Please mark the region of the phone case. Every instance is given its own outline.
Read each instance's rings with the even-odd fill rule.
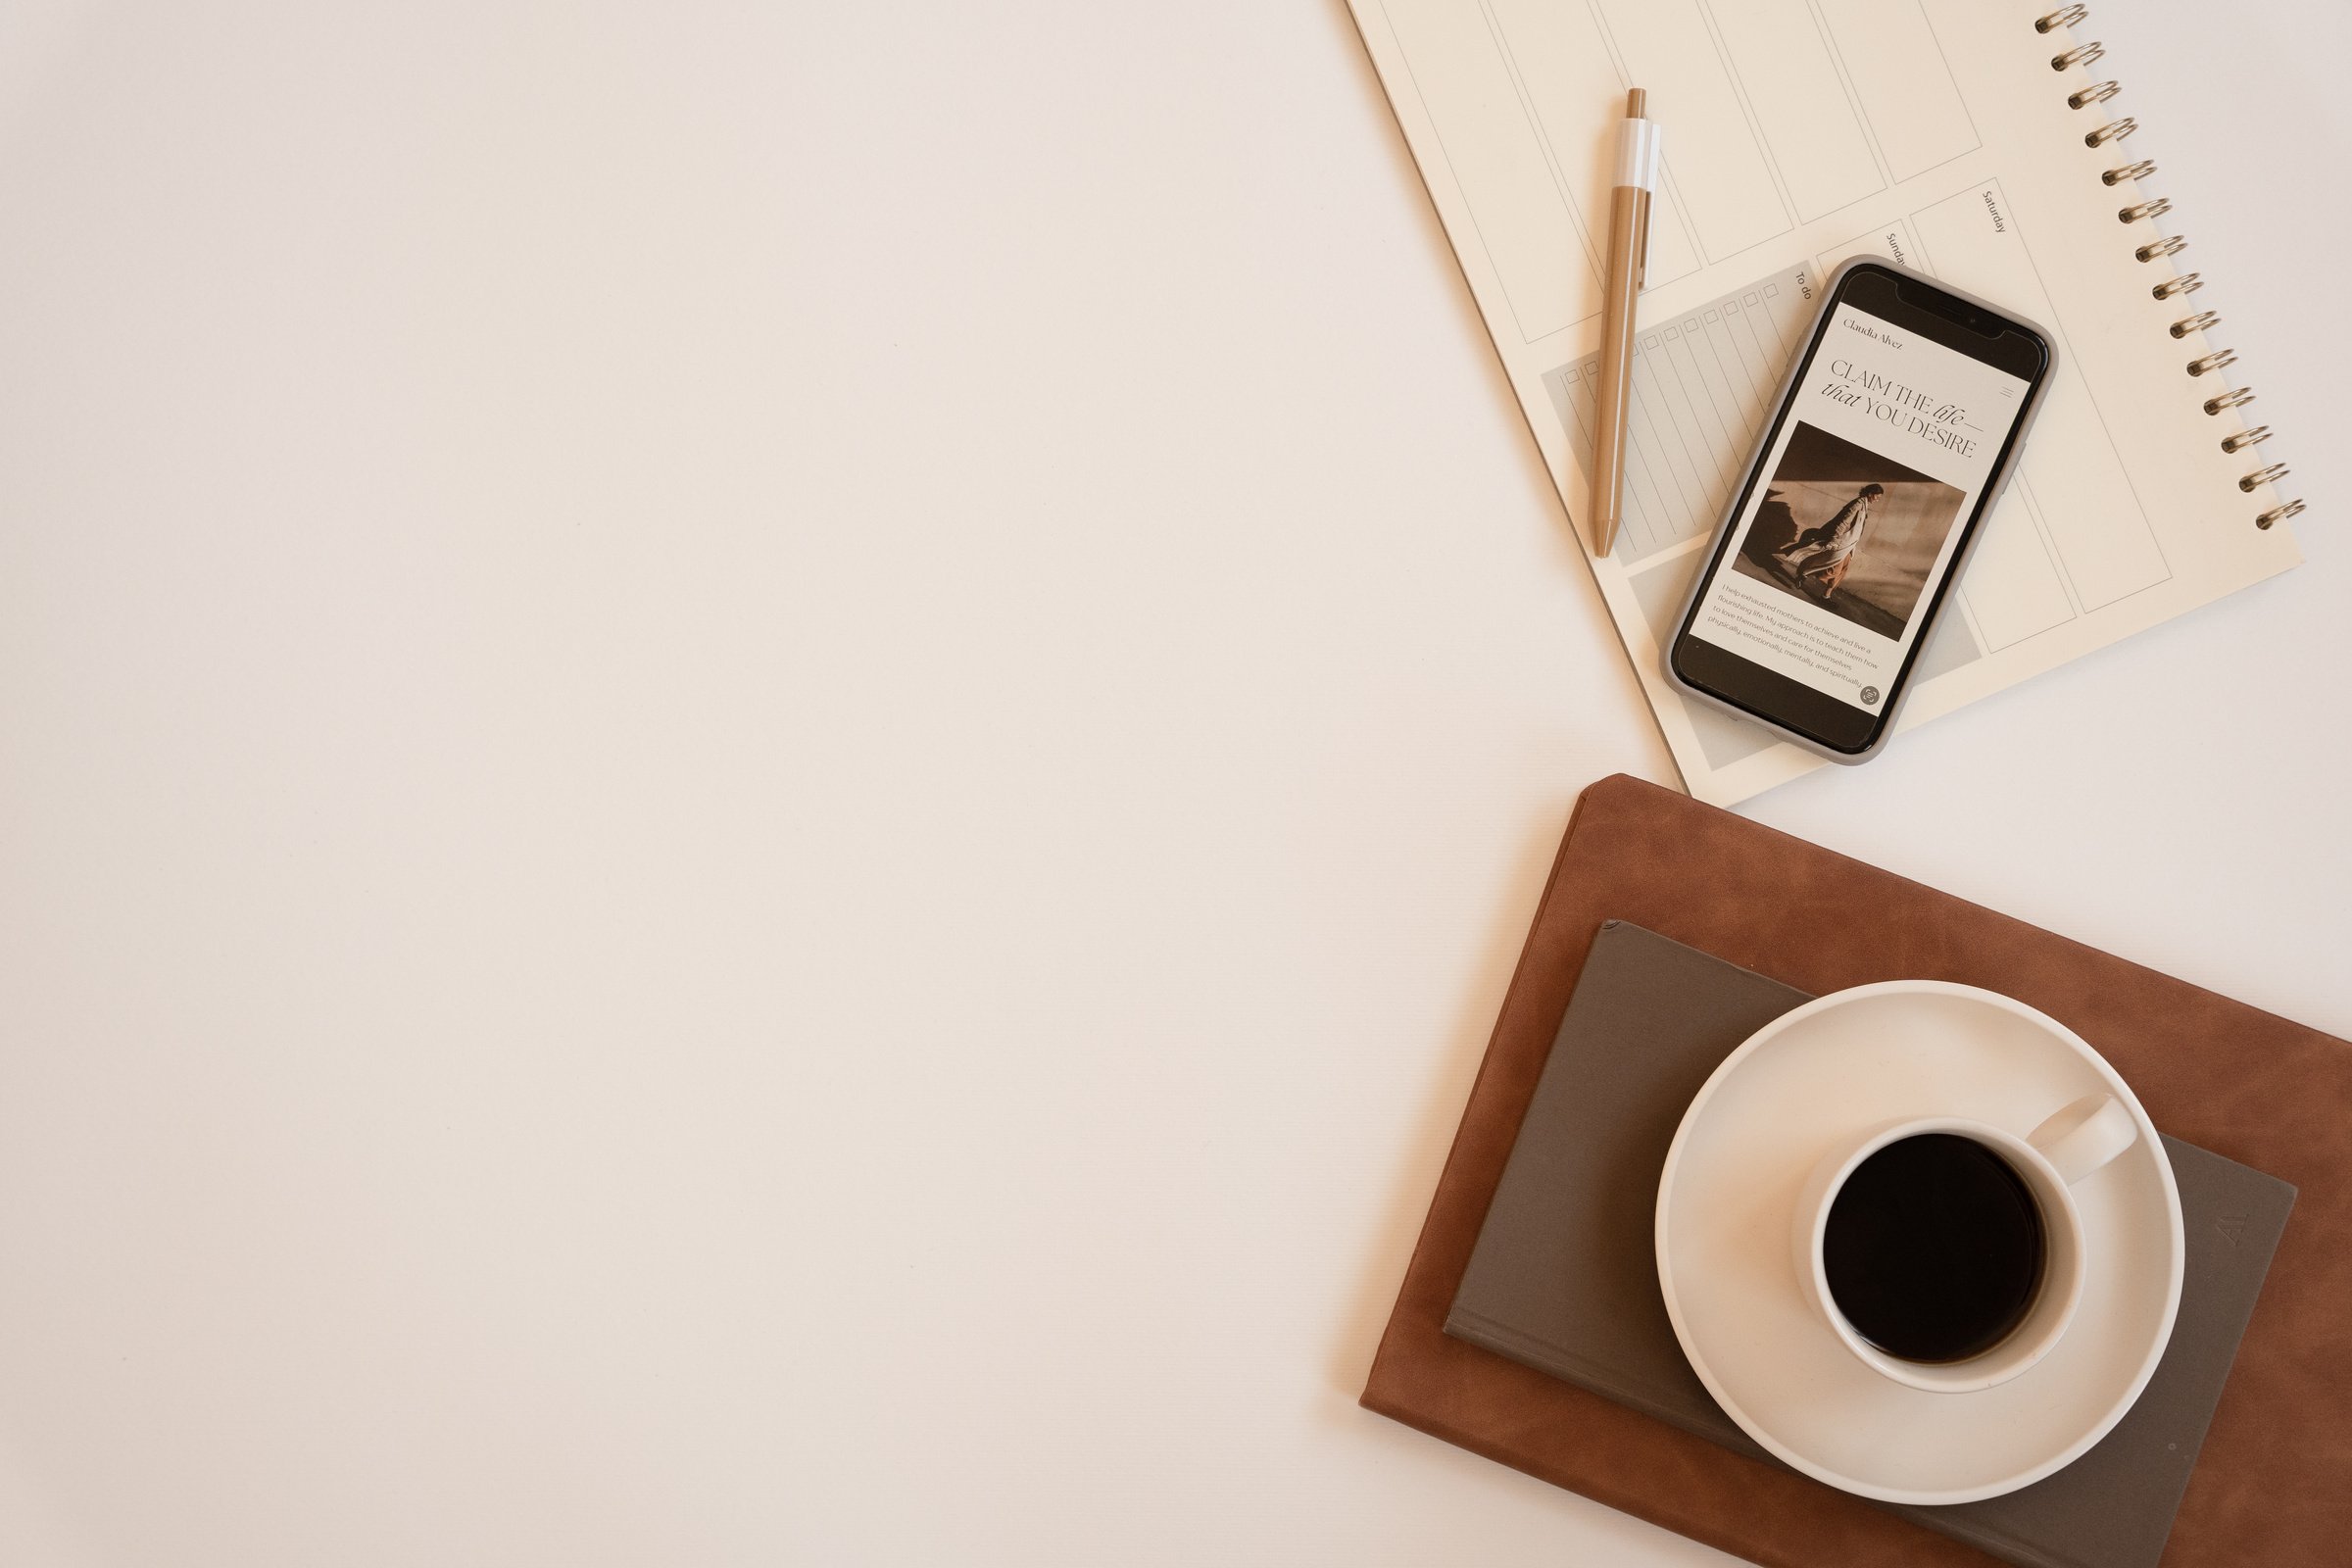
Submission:
[[[1712,574],[1703,570],[1694,575],[1660,659],[1670,685],[1690,699],[1767,730],[1787,742],[1837,763],[1851,765],[1871,760],[1892,739],[1912,687],[1911,668],[1949,605],[1950,598],[2015,470],[2055,374],[2059,356],[2054,336],[2037,321],[1875,254],[1849,258],[1831,276],[1802,341],[1813,344],[1849,272],[1862,265],[1874,266],[1959,299],[2034,332],[2043,341],[2049,364],[2019,416],[2016,438],[2005,461],[1986,478],[1984,516],[1959,549],[1916,638],[1899,683],[1890,696],[1877,740],[1858,753],[1840,752],[1685,682],[1673,668],[1672,648],[1686,634],[1699,596]],[[1711,535],[1702,560],[1714,562],[1749,496],[1795,391],[1806,354],[1794,356],[1772,399],[1725,513]]]

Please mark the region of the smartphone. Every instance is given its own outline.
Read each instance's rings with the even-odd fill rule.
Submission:
[[[2050,336],[2026,318],[1876,257],[1860,257],[1840,267],[1778,394],[1687,601],[1665,657],[1669,679],[1690,696],[1739,714],[1837,762],[1870,759],[1888,739],[1923,646],[2015,465],[2055,365]]]

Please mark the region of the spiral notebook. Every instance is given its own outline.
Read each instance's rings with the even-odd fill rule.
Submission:
[[[1926,721],[2298,564],[2281,477],[2200,291],[2126,94],[2087,32],[2085,7],[1967,0],[1349,0],[1362,36],[1571,517],[1585,513],[1613,132],[1628,86],[1642,86],[1666,138],[1637,351],[1625,521],[1614,553],[1592,564],[1690,794],[1730,805],[1821,764],[1757,728],[1687,703],[1664,682],[1659,650],[1826,275],[1849,255],[1879,254],[2014,309],[2053,329],[2061,364],[2029,448],[1921,662],[1902,727]]]

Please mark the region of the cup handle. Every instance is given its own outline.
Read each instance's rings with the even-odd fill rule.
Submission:
[[[2054,1166],[2064,1182],[2071,1186],[2099,1169],[2130,1149],[2138,1140],[2138,1127],[2133,1117],[2118,1099],[2104,1094],[2093,1094],[2060,1108],[2041,1123],[2026,1140]]]

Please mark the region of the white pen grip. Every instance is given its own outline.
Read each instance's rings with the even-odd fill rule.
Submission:
[[[1662,137],[1660,122],[1646,119],[1628,118],[1621,122],[1613,185],[1635,187],[1655,192]]]

